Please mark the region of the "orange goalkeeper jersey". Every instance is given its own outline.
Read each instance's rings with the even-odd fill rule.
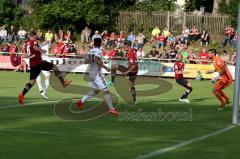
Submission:
[[[217,72],[220,74],[224,68],[226,69],[226,73],[220,76],[226,76],[228,80],[232,80],[232,76],[229,70],[228,69],[228,68],[225,63],[224,60],[217,56],[214,56],[213,60],[214,66]]]

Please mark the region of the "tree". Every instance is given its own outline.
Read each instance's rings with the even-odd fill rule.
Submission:
[[[219,5],[219,12],[223,14],[227,14],[230,15],[230,23],[235,26],[237,25],[237,18],[238,10],[238,6],[240,2],[240,0],[220,0]]]
[[[138,10],[149,11],[174,11],[176,6],[175,7],[175,2],[178,0],[143,0],[145,1],[141,1],[137,3],[136,4],[132,9]]]
[[[14,25],[18,26],[22,24],[20,23],[23,23],[23,18],[25,13],[23,9],[21,7],[14,4],[13,1],[7,0],[0,0],[0,25],[5,24],[10,25]]]
[[[200,10],[201,7],[205,7],[205,12],[212,12],[213,10],[213,8],[214,0],[186,0],[185,3],[185,11],[189,11]]]

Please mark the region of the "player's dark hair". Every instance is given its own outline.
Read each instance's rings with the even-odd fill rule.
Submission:
[[[38,34],[34,31],[31,31],[29,34],[30,37],[32,37]]]
[[[212,52],[216,55],[217,55],[217,51],[214,47],[214,49],[210,49],[208,50]]]
[[[94,41],[94,46],[97,47],[101,47],[102,43],[102,42],[101,38],[95,38]]]

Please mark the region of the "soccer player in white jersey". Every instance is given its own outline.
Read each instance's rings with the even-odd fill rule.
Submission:
[[[41,78],[41,74],[37,77],[36,81],[38,86],[39,91],[41,95],[44,99],[48,100],[48,98],[46,94],[47,94],[47,90],[49,86],[50,80],[49,82],[50,78],[50,72],[48,71],[41,71],[44,77],[45,77],[44,85],[42,88]],[[42,54],[42,58],[45,59],[49,53],[49,46],[47,42],[43,42],[43,46],[42,44],[41,49],[45,50],[46,52],[43,56]]]
[[[94,48],[89,51],[85,60],[84,61],[85,64],[89,64],[90,65],[89,70],[89,86],[90,86],[92,90],[87,93],[83,98],[79,100],[77,104],[79,109],[82,110],[83,104],[84,102],[95,95],[99,93],[100,89],[101,90],[103,91],[105,100],[108,105],[109,109],[109,113],[110,113],[117,116],[120,114],[113,106],[111,96],[110,98],[110,93],[105,81],[105,79],[101,71],[102,69],[103,68],[109,72],[111,71],[111,69],[104,65],[103,60],[102,54],[102,50],[100,49],[102,42],[100,38],[95,38],[94,41]]]

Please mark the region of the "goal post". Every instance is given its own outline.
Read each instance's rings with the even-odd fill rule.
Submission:
[[[235,68],[235,74],[234,91],[234,98],[233,107],[232,124],[234,124],[235,125],[239,123],[239,95],[240,79],[240,5],[239,3],[238,10],[237,27],[237,50]]]

